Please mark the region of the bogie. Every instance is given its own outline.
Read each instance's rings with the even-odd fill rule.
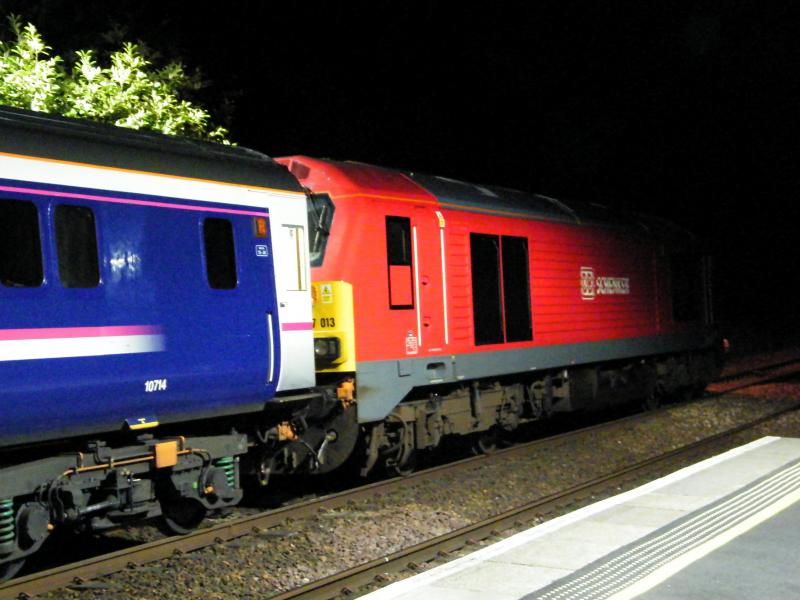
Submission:
[[[668,385],[673,392],[689,393],[692,388],[703,385],[704,369],[695,369],[694,378],[688,376],[687,364],[698,364],[712,360],[711,355],[682,355],[662,357],[653,357],[646,361],[596,365],[542,374],[534,379],[527,375],[518,381],[476,381],[442,394],[430,392],[426,398],[409,398],[398,405],[385,421],[368,427],[365,462],[362,471],[364,475],[381,462],[396,473],[406,474],[415,467],[420,453],[436,448],[448,437],[463,436],[472,441],[472,448],[475,453],[488,454],[521,426],[545,419],[557,413],[576,413],[639,402],[643,409],[651,410],[658,407],[661,399],[658,390]]]

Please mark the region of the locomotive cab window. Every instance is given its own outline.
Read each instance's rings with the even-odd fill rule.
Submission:
[[[404,217],[386,216],[387,255],[388,269],[389,301],[390,309],[414,309],[413,284],[411,227],[410,219]]]
[[[13,200],[1,200],[0,205],[0,283],[7,287],[39,287],[43,281],[43,267],[38,212],[33,202]]]
[[[526,237],[504,236],[470,233],[470,239],[473,303],[473,313],[475,344],[481,345],[532,340],[532,329],[529,282],[528,245]]]
[[[235,289],[238,283],[233,230],[232,224],[228,219],[214,218],[205,218],[203,225],[203,233],[207,276],[210,287],[214,289]]]
[[[329,236],[332,223],[335,207],[328,194],[310,194],[307,205],[309,228],[309,243],[310,263],[312,267],[317,267],[322,265]]]
[[[94,214],[90,208],[82,206],[68,205],[58,205],[55,209],[54,219],[58,264],[59,277],[63,286],[70,288],[88,288],[97,287],[100,281],[97,239]]]

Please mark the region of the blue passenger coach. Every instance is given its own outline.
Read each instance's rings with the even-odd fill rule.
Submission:
[[[0,112],[0,381],[0,577],[10,576],[59,524],[107,527],[129,518],[160,515],[173,530],[183,531],[197,524],[207,510],[231,504],[240,499],[239,458],[247,451],[248,437],[220,418],[259,414],[277,394],[314,385],[309,293],[303,287],[307,258],[298,248],[306,223],[305,193],[288,171],[254,151],[130,131],[3,108]]]

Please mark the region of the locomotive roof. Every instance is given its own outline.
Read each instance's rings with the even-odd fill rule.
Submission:
[[[326,190],[331,179],[335,178],[352,192],[355,188],[377,195],[399,194],[406,196],[425,193],[445,207],[462,210],[590,226],[599,226],[635,232],[640,235],[679,241],[696,241],[691,233],[660,217],[612,209],[601,204],[560,200],[546,196],[497,186],[479,185],[444,177],[408,172],[357,162],[344,162],[300,156],[278,158],[306,185],[314,191]],[[412,188],[404,183],[400,185],[400,180],[417,184]]]
[[[410,177],[432,193],[445,206],[481,212],[507,214],[536,219],[566,222],[581,225],[589,225],[636,230],[644,234],[660,237],[693,237],[690,233],[663,219],[647,215],[617,210],[597,203],[559,200],[548,196],[503,187],[480,185],[438,176],[408,173]]]
[[[286,169],[264,154],[249,149],[171,136],[152,132],[136,131],[115,126],[72,119],[8,107],[0,107],[0,152],[138,171],[301,192],[302,188]]]

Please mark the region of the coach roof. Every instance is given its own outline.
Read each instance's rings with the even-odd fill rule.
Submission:
[[[300,192],[302,188],[284,167],[274,162],[270,157],[253,150],[142,131],[136,131],[115,126],[71,119],[7,107],[0,107],[0,152],[114,168]]]

